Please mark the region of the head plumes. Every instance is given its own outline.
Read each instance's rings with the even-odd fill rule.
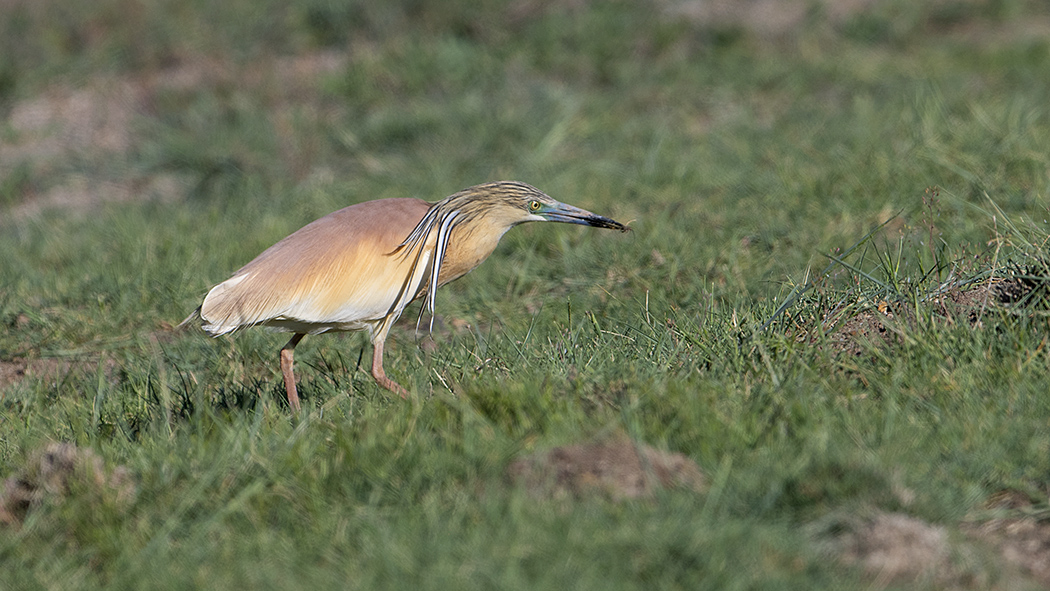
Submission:
[[[484,222],[505,230],[518,224],[530,221],[552,221],[619,230],[625,233],[629,228],[613,220],[553,199],[541,191],[527,184],[513,181],[502,181],[477,185],[459,192],[435,204],[428,216],[432,213],[437,217],[455,212],[461,223],[485,217]]]
[[[534,214],[544,205],[553,205],[558,203],[539,190],[527,184],[513,181],[500,181],[476,185],[460,191],[434,204],[413,230],[392,254],[415,250],[417,245],[427,242],[433,231],[444,229],[445,239],[453,227],[459,226],[485,218],[484,223],[497,225],[504,224],[508,227],[527,221],[541,221],[545,219]]]
[[[447,212],[457,212],[467,220],[489,217],[488,223],[498,224],[502,223],[511,226],[528,221],[543,221],[535,214],[543,205],[552,206],[558,203],[541,191],[527,184],[514,181],[499,181],[474,186],[458,192],[435,204],[433,208]]]

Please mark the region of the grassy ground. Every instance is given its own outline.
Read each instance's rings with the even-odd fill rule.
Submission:
[[[24,515],[12,505],[0,534],[0,585],[9,589],[354,588],[600,589],[1037,588],[1050,582],[1037,553],[1028,563],[1001,557],[1010,535],[987,533],[998,523],[1022,523],[1039,537],[1050,509],[1050,362],[1045,295],[1050,183],[1050,12],[1039,2],[955,0],[918,4],[893,0],[849,3],[527,2],[370,3],[292,2],[16,2],[6,2],[0,34],[0,476],[36,494]],[[362,335],[310,337],[297,350],[305,416],[290,417],[275,362],[284,337],[256,329],[220,341],[173,329],[215,283],[300,225],[347,204],[380,197],[417,196],[431,200],[495,178],[528,181],[558,199],[631,223],[630,235],[551,224],[515,228],[485,265],[439,293],[434,334],[416,337],[414,306],[391,335],[385,367],[415,395],[405,402],[375,387],[367,372],[370,349]],[[523,454],[621,434],[694,460],[706,478],[703,491],[673,487],[630,502],[595,493],[548,498],[507,478],[506,467]],[[900,514],[938,542],[925,550],[903,535],[888,545],[921,558],[922,568],[878,562],[877,523]],[[73,442],[83,456],[73,477],[34,481],[39,451],[49,441]]]

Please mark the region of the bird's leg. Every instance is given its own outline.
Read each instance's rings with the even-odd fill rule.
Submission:
[[[300,412],[300,402],[298,397],[293,369],[293,353],[295,348],[305,335],[301,333],[296,333],[280,351],[280,362],[286,388],[287,399],[294,413]]]
[[[407,398],[407,390],[385,375],[382,364],[384,342],[384,338],[377,338],[374,342],[374,350],[372,366],[372,375],[378,384],[382,387],[398,394],[404,399]]]

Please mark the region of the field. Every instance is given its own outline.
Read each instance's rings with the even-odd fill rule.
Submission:
[[[0,570],[2,589],[1041,589],[1050,585],[1050,11],[1035,0],[648,2],[561,0],[414,2],[100,0],[96,2],[0,1]],[[407,401],[379,388],[368,374],[371,347],[362,333],[308,337],[295,351],[304,413],[291,414],[276,360],[287,336],[253,328],[219,340],[177,326],[215,285],[267,247],[312,220],[355,202],[407,195],[435,201],[470,185],[501,178],[530,182],[556,199],[629,223],[632,233],[535,222],[511,230],[484,265],[438,292],[433,331],[416,330],[416,303],[390,332],[385,370],[412,392]]]

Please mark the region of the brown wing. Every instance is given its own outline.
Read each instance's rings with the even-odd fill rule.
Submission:
[[[332,329],[357,330],[369,327],[386,315],[408,277],[412,262],[403,257],[389,256],[420,221],[432,205],[419,199],[383,199],[350,206],[316,220],[275,244],[239,270],[228,280],[214,287],[205,298],[201,310],[205,330],[214,335],[223,334],[247,326],[264,324],[295,331],[314,333]]]

